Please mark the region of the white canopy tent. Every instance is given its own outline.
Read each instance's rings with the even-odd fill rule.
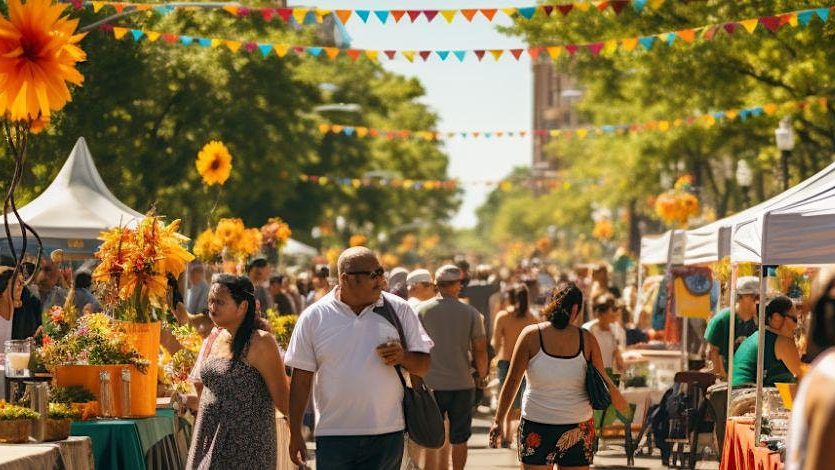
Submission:
[[[318,252],[315,248],[300,242],[291,238],[287,240],[286,244],[282,247],[281,253],[285,255],[293,256],[312,257],[316,256]]]
[[[642,237],[639,258],[640,265],[667,264],[680,264],[683,260],[684,252],[686,241],[684,230],[670,230],[662,234]]]
[[[55,248],[59,247],[82,253],[92,253],[98,245],[97,238],[101,231],[121,225],[132,226],[144,216],[127,206],[116,198],[106,186],[97,170],[84,137],[79,137],[68,158],[56,177],[43,193],[18,211],[22,219],[37,232],[47,246]],[[9,214],[9,222],[12,235],[19,238],[22,234],[21,228],[13,214]]]

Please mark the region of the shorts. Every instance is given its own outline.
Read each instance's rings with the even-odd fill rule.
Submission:
[[[434,390],[434,395],[442,416],[448,417],[449,421],[449,440],[451,444],[459,444],[466,443],[472,435],[472,425],[473,411],[474,389],[465,389],[467,390],[443,391]]]
[[[593,464],[595,432],[593,419],[588,421],[576,424],[556,425],[536,423],[523,418],[520,422],[518,436],[518,456],[521,463],[528,465],[589,466]]]
[[[508,375],[510,362],[506,360],[499,360],[497,364],[497,375],[500,385],[500,391]],[[511,406],[512,409],[521,409],[521,400],[526,387],[526,380],[523,376],[521,384]]]

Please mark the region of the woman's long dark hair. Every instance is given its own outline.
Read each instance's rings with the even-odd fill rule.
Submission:
[[[212,279],[212,283],[222,285],[228,289],[232,298],[237,305],[240,305],[242,301],[247,301],[247,311],[244,318],[238,328],[232,342],[232,347],[233,359],[237,360],[241,358],[254,331],[258,328],[256,311],[254,287],[251,281],[246,276],[238,276],[227,274],[218,274]]]
[[[810,346],[809,351],[810,360],[815,358],[819,353],[831,347],[835,346],[835,278],[831,278],[815,303],[810,316],[809,333]]]
[[[548,317],[551,324],[558,329],[565,329],[568,325],[571,319],[571,313],[572,309],[575,305],[582,308],[583,302],[583,295],[581,290],[572,282],[565,282],[559,284],[550,291],[547,297],[548,301],[544,309],[544,311]]]
[[[14,269],[6,267],[0,267],[0,269],[4,269],[0,273],[0,294],[5,292],[10,283]]]
[[[529,310],[529,294],[527,286],[523,284],[521,284],[514,289],[515,297],[515,309],[514,313],[516,317],[521,318],[525,316]]]

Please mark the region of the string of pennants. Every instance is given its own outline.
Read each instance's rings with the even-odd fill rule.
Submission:
[[[580,12],[597,11],[601,13],[610,10],[619,16],[629,5],[637,13],[641,13],[647,6],[657,10],[666,0],[613,0],[546,5],[534,5],[519,7],[493,8],[408,10],[396,9],[341,9],[333,10],[310,7],[290,7],[286,8],[250,7],[236,4],[172,5],[102,1],[87,1],[71,0],[76,7],[91,6],[94,12],[98,12],[106,6],[118,13],[132,9],[167,14],[175,10],[220,9],[239,18],[258,14],[266,21],[279,19],[289,23],[293,20],[300,25],[312,21],[320,24],[326,16],[333,14],[344,24],[352,20],[368,23],[372,19],[383,24],[403,23],[407,22],[414,23],[423,18],[429,23],[440,17],[450,24],[458,18],[471,22],[477,18],[491,22],[497,18],[499,13],[509,18],[522,18],[528,20],[537,17],[552,17],[565,16],[574,11]]]
[[[302,174],[297,176],[300,182],[323,186],[334,185],[349,188],[390,188],[412,190],[455,190],[462,186],[476,186],[495,187],[503,191],[508,191],[514,188],[547,189],[555,189],[561,187],[565,189],[570,188],[570,183],[562,182],[552,178],[535,178],[480,181],[464,181],[452,179],[446,180],[427,180],[391,178],[352,178]]]
[[[317,127],[321,133],[361,138],[409,139],[431,141],[446,139],[489,138],[506,138],[535,136],[547,138],[582,139],[589,137],[607,135],[622,135],[649,131],[662,132],[685,126],[701,125],[711,127],[721,121],[743,121],[765,115],[770,116],[780,113],[800,111],[811,108],[817,104],[821,110],[826,110],[828,97],[807,97],[806,99],[781,103],[771,103],[738,109],[711,112],[701,115],[675,119],[657,120],[639,123],[616,125],[590,126],[573,129],[546,129],[511,131],[440,131],[418,130],[385,130],[368,127],[337,124],[321,124]]]
[[[471,56],[480,61],[486,56],[493,57],[497,61],[503,57],[510,57],[518,61],[525,53],[533,59],[545,54],[555,60],[564,52],[572,56],[581,51],[586,51],[592,55],[612,54],[618,51],[631,52],[638,50],[650,50],[659,43],[671,46],[678,44],[692,45],[698,38],[710,41],[721,34],[732,36],[741,29],[752,34],[760,27],[773,33],[784,27],[807,27],[816,17],[825,23],[829,21],[833,7],[827,7],[791,12],[770,16],[740,20],[645,36],[610,40],[584,44],[571,44],[508,49],[432,50],[389,50],[367,49],[343,49],[331,47],[291,45],[216,38],[207,38],[103,25],[102,29],[111,30],[115,39],[131,38],[135,41],[157,42],[161,37],[164,42],[174,45],[189,46],[195,45],[207,48],[217,48],[223,46],[234,52],[259,53],[266,58],[272,55],[282,58],[291,52],[299,56],[327,58],[333,60],[342,55],[346,56],[355,61],[362,57],[374,61],[404,59],[413,63],[417,57],[425,62],[434,56],[443,61],[454,58],[461,62]]]

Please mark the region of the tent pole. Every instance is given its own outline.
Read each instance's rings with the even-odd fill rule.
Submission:
[[[640,255],[638,259],[637,270],[637,288],[636,303],[633,309],[632,318],[633,316],[633,321],[636,325],[640,325],[640,317],[642,302],[643,292],[642,294],[643,272],[643,266],[640,260]]]
[[[758,333],[757,365],[756,388],[755,417],[755,445],[759,446],[761,431],[761,427],[763,399],[763,374],[764,358],[765,320],[765,304],[767,284],[767,270],[765,266],[760,264],[760,297],[758,317]]]
[[[681,342],[682,358],[681,370],[685,371],[689,370],[689,350],[688,346],[689,326],[689,322],[687,317],[681,317],[683,323],[682,332]]]
[[[736,317],[735,313],[736,295],[737,264],[732,262],[731,267],[729,303],[729,327],[728,350],[728,366],[726,371],[727,375],[727,405],[726,410],[731,410],[732,394],[733,362],[735,350],[735,323]]]

